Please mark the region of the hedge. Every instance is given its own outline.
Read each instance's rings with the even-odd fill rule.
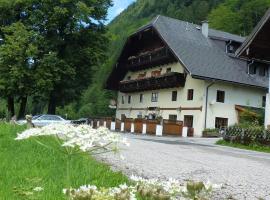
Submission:
[[[259,144],[263,145],[270,146],[270,130],[266,130],[262,127],[251,127],[245,128],[237,126],[234,126],[226,128],[222,135],[224,140],[229,142],[240,143],[246,145],[255,144]]]

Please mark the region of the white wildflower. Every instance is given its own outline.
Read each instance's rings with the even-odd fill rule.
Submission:
[[[81,150],[85,152],[90,152],[94,151],[98,153],[101,152],[114,151],[118,150],[120,144],[128,146],[129,144],[126,138],[122,138],[120,134],[109,131],[109,129],[102,127],[95,129],[87,125],[74,126],[67,124],[50,124],[52,125],[45,126],[41,128],[35,128],[29,129],[17,135],[16,140],[20,140],[27,139],[31,137],[47,136],[51,136],[53,135],[57,137],[63,141],[62,147],[70,147],[72,148],[77,147]]]
[[[40,192],[44,190],[42,187],[35,187],[33,190],[33,191],[38,192]]]

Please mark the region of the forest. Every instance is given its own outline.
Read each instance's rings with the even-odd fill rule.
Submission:
[[[111,116],[116,112],[108,107],[110,100],[116,98],[116,93],[104,89],[104,85],[127,37],[138,28],[148,22],[157,15],[163,15],[198,24],[207,19],[212,28],[244,36],[249,34],[270,6],[270,0],[137,0],[105,27],[104,22],[108,9],[113,3],[109,0],[99,0],[92,10],[95,1],[69,0],[64,2],[59,0],[53,2],[42,0],[38,1],[34,0],[28,1],[16,1],[0,0],[0,25],[1,29],[0,34],[4,40],[0,48],[0,117],[17,114],[20,118],[26,113],[56,113],[70,118]],[[47,7],[39,6],[39,2],[44,1]],[[71,19],[71,15],[77,16]]]

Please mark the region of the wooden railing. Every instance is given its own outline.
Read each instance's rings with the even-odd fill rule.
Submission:
[[[163,47],[158,49],[142,54],[144,55],[135,56],[128,59],[127,62],[126,66],[130,69],[128,70],[138,70],[143,69],[150,66],[149,65],[152,67],[156,65],[160,65],[168,63],[174,61],[172,60],[176,60],[174,58],[167,47]]]
[[[169,88],[178,87],[184,87],[186,79],[184,73],[171,72],[161,75],[162,76],[151,77],[140,79],[124,81],[119,82],[119,90],[122,92],[136,92],[140,91],[153,90]]]

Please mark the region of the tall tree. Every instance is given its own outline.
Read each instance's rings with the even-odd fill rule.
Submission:
[[[4,35],[4,44],[0,46],[0,91],[1,95],[7,97],[8,106],[8,110],[11,115],[15,115],[14,100],[17,96],[19,99],[21,104],[19,114],[21,118],[25,111],[26,101],[27,103],[27,97],[33,93],[34,78],[33,74],[32,61],[36,57],[38,52],[36,44],[37,38],[34,32],[28,30],[22,23],[18,22],[6,27],[1,29]]]
[[[93,75],[92,68],[97,65],[100,60],[104,59],[104,48],[106,48],[107,38],[104,23],[107,13],[108,7],[111,6],[111,0],[29,0],[25,1],[17,0],[0,0],[0,25],[2,31],[7,27],[15,23],[19,23],[39,37],[37,45],[37,53],[36,57],[31,58],[32,65],[31,70],[36,72],[32,74],[31,79],[35,86],[26,91],[32,91],[31,95],[36,99],[40,97],[44,100],[48,99],[48,113],[55,113],[56,106],[64,105],[79,98],[81,93],[88,85]],[[23,108],[27,99],[20,94],[14,88],[9,84],[12,91],[12,98],[8,98],[11,112],[15,113],[12,105],[14,105],[14,95],[20,95],[21,99],[21,109],[20,113],[24,112],[25,108]],[[8,69],[3,67],[4,76],[8,77]],[[8,57],[8,54],[3,53],[1,57]],[[3,37],[8,33],[0,32]],[[2,48],[8,48],[5,44]],[[29,41],[30,46],[33,41]]]
[[[245,36],[249,34],[270,6],[270,0],[250,0],[246,1],[240,0],[228,0],[220,5],[210,13],[209,18],[210,26],[217,29]]]

